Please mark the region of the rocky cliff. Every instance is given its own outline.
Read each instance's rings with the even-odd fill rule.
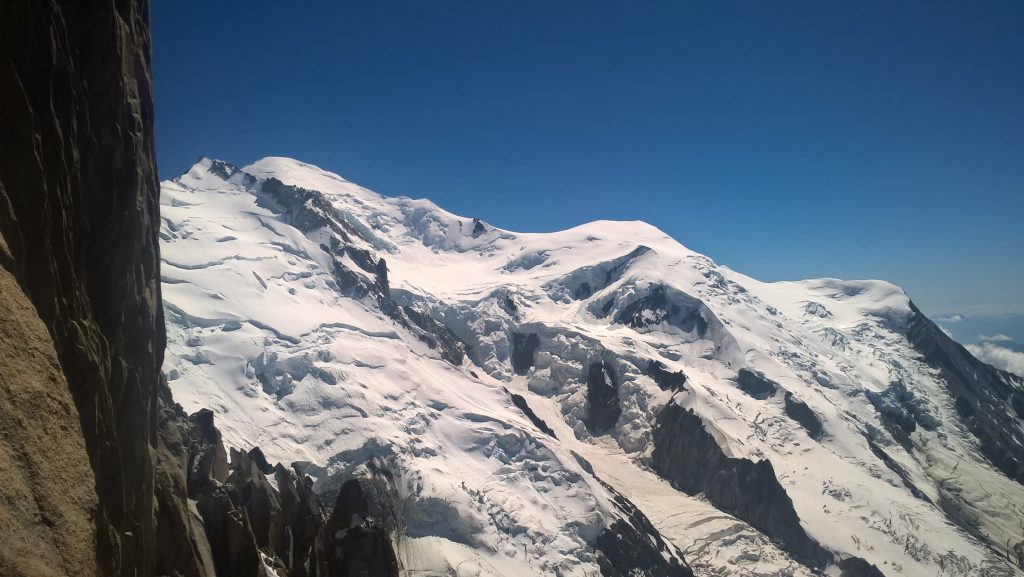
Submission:
[[[132,2],[96,4],[14,0],[0,9],[0,135],[0,232],[8,245],[4,267],[16,280],[48,332],[76,411],[64,411],[60,425],[70,435],[79,435],[95,478],[94,512],[97,560],[102,574],[135,576],[151,566],[154,537],[152,448],[156,409],[156,388],[165,343],[158,276],[158,184],[153,152],[153,116],[149,62],[148,4]],[[22,446],[27,459],[50,452],[52,440],[37,436],[37,442]],[[43,521],[58,542],[68,527]],[[62,565],[64,573],[78,574],[74,566]],[[7,382],[5,388],[14,392],[21,384]],[[84,476],[79,483],[87,487],[92,479]]]
[[[166,342],[159,279],[159,188],[155,163],[148,2],[128,0],[104,3],[15,0],[0,5],[0,360],[0,574],[7,576],[249,576],[273,574],[301,576],[392,575],[398,571],[387,533],[362,512],[358,481],[332,509],[323,510],[301,470],[271,469],[259,452],[235,454],[230,464],[209,412],[188,416],[174,403],[160,372]]]

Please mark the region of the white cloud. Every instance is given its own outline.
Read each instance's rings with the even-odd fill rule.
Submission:
[[[1024,377],[1024,353],[1015,351],[1008,348],[997,345],[992,342],[983,342],[979,345],[967,345],[966,348],[976,357],[980,360],[991,365],[1018,375]]]
[[[954,314],[944,317],[940,317],[936,319],[939,322],[955,323],[963,321],[963,316],[959,314]]]
[[[1014,339],[1004,334],[1000,333],[992,336],[979,335],[978,340],[984,342],[1005,342],[1014,340]]]

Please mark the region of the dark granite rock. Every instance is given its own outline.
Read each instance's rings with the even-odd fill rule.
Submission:
[[[759,373],[744,368],[739,370],[737,380],[737,384],[740,389],[748,395],[756,399],[765,400],[775,395],[779,386]]]
[[[971,433],[978,439],[982,452],[993,465],[1013,480],[1024,484],[1024,422],[1013,406],[1013,396],[1024,394],[1024,379],[981,362],[962,346],[953,340],[911,303],[911,314],[906,323],[907,337],[914,348],[929,366],[937,370],[955,401],[954,405],[960,419]]]
[[[327,575],[339,577],[360,577],[365,576],[398,577],[398,563],[385,529],[376,522],[368,521],[370,505],[360,480],[351,478],[341,486],[332,512],[320,534],[326,554]]]
[[[645,374],[651,377],[662,390],[670,390],[674,392],[683,390],[687,377],[683,372],[673,372],[668,370],[662,362],[654,360],[650,360],[645,369]]]
[[[780,542],[783,549],[810,566],[820,568],[832,561],[832,554],[808,536],[801,526],[791,500],[779,482],[769,461],[754,462],[747,459],[728,457],[705,429],[700,417],[670,401],[659,413],[653,436],[654,448],[651,460],[652,468],[679,489],[691,495],[702,494],[716,507],[733,515]]]
[[[151,448],[156,444],[157,389],[165,341],[158,269],[159,187],[153,151],[154,141],[150,70],[149,6],[147,2],[85,3],[63,0],[11,0],[3,3],[0,31],[0,231],[8,246],[10,269],[48,329],[77,410],[77,426],[67,429],[81,431],[94,475],[98,504],[94,517],[101,574],[112,576],[150,574],[155,563],[154,464]]]
[[[839,562],[838,565],[841,571],[840,577],[885,577],[885,575],[874,565],[859,557],[849,557]]]
[[[915,497],[930,503],[932,502],[925,493],[918,488],[912,481],[907,471],[886,453],[884,449],[877,444],[870,436],[866,436],[869,447],[875,456],[880,460],[892,471],[899,476],[904,485],[911,493]]]
[[[79,417],[49,333],[32,304],[7,268],[5,246],[0,235],[0,575],[15,577],[90,577],[97,575],[95,514],[97,503],[94,478],[84,440],[79,432]]]
[[[709,326],[707,321],[702,314],[703,303],[697,299],[673,289],[669,289],[660,284],[650,288],[647,294],[631,302],[620,310],[615,316],[614,321],[619,324],[624,324],[637,329],[659,324],[664,322],[677,327],[686,332],[692,332],[702,338],[706,335]]]
[[[615,426],[621,414],[618,397],[618,380],[612,369],[602,360],[590,362],[586,377],[587,387],[588,411],[584,423],[591,434],[598,435],[603,434]]]
[[[331,204],[329,200],[320,192],[286,184],[276,178],[271,177],[261,182],[257,188],[259,193],[258,200],[261,206],[283,213],[286,222],[305,233],[324,228],[331,230],[346,244],[351,244],[353,236],[362,237]]]
[[[239,496],[233,486],[219,486],[209,493],[200,495],[196,505],[202,517],[207,538],[213,552],[216,575],[220,577],[251,577],[256,575],[261,562],[260,556],[245,509],[237,506]]]
[[[374,261],[373,257],[370,251],[349,245],[344,246],[345,252],[359,268],[366,272],[375,274],[378,266]]]
[[[594,547],[598,554],[598,563],[603,577],[692,577],[694,574],[679,551],[662,537],[644,514],[631,502],[601,480],[602,485],[612,493],[615,504],[621,516],[599,535]]]
[[[390,298],[390,287],[388,277],[388,271],[386,261],[384,258],[380,258],[375,265],[375,276],[377,284],[381,291],[386,297]]]
[[[432,317],[409,306],[401,307],[409,320],[424,333],[420,338],[433,348],[439,350],[443,359],[455,366],[461,366],[465,358],[465,346],[450,328]]]
[[[175,404],[160,373],[165,342],[159,271],[159,187],[154,159],[148,2],[84,3],[56,0],[11,0],[0,9],[0,273],[4,297],[21,295],[52,345],[54,379],[67,379],[47,397],[46,413],[24,424],[45,434],[55,423],[68,443],[50,443],[44,448],[18,442],[26,457],[9,464],[5,453],[0,453],[1,472],[26,468],[50,479],[32,488],[38,528],[20,526],[26,516],[0,505],[0,525],[19,527],[17,535],[4,535],[0,549],[0,574],[16,577],[44,575],[107,576],[254,577],[263,573],[260,553],[276,558],[281,575],[331,577],[351,574],[327,571],[327,558],[317,537],[325,516],[306,476],[276,473],[280,493],[265,479],[269,466],[261,452],[234,452],[230,468],[211,411],[201,411],[189,417]],[[291,210],[297,227],[315,227],[330,206],[323,197],[276,182],[265,191]],[[373,551],[361,551],[361,541],[348,548],[367,558],[391,550],[387,535],[378,532]],[[20,410],[0,406],[0,450],[13,435],[4,427]],[[78,504],[71,508],[50,492],[75,471],[76,485],[61,492]],[[239,178],[238,168],[213,160],[207,169],[224,178]],[[23,353],[4,358],[5,368],[41,360]],[[24,343],[40,342],[36,333],[24,329],[18,338]],[[0,324],[0,340],[6,338],[10,314]],[[255,188],[257,179],[242,173],[242,183]],[[6,482],[3,489],[15,496],[21,488]],[[43,460],[60,470],[32,465]],[[49,545],[27,548],[39,538]],[[65,458],[78,447],[78,459]],[[338,237],[354,233],[341,227]],[[31,390],[28,380],[17,391]]]
[[[811,408],[787,390],[784,397],[785,407],[785,411],[788,416],[802,426],[807,432],[810,437],[815,440],[821,440],[823,433],[823,429],[821,421]]]
[[[526,375],[534,362],[534,354],[540,343],[539,336],[535,333],[526,334],[518,333],[513,333],[513,345],[511,359],[512,367],[515,374],[520,375]]]
[[[504,390],[510,394],[513,404],[521,410],[540,431],[554,438],[557,438],[554,431],[548,426],[546,422],[536,415],[523,396],[509,392],[507,388]]]

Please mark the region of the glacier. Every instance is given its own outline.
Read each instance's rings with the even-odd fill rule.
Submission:
[[[179,177],[161,183],[161,280],[169,337],[164,368],[176,400],[189,411],[211,408],[227,444],[243,450],[259,445],[270,460],[298,464],[328,494],[349,477],[387,475],[401,512],[395,550],[409,575],[755,575],[1024,576],[1024,379],[979,363],[924,316],[900,287],[881,281],[810,280],[764,283],[720,265],[643,222],[598,221],[555,233],[518,233],[449,213],[426,200],[384,197],[310,164],[272,156],[241,168],[205,157]]]

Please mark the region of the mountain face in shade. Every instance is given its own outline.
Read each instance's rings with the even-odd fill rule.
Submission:
[[[881,281],[814,280],[765,283],[718,265],[643,222],[600,221],[557,233],[518,233],[448,213],[426,200],[385,197],[296,159],[265,158],[243,168],[207,158],[161,187],[161,280],[169,335],[164,369],[176,400],[190,412],[209,407],[229,449],[260,447],[270,462],[297,463],[316,494],[331,500],[353,477],[381,490],[373,517],[390,519],[397,566],[414,574],[547,575],[793,575],[1023,575],[1024,467],[1024,384],[1020,378],[982,364],[927,319],[900,288]]]

